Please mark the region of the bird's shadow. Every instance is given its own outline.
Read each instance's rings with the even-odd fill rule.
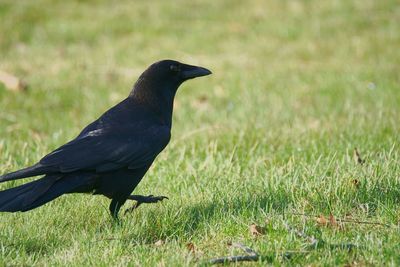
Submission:
[[[238,223],[245,223],[246,227],[255,221],[250,221],[259,218],[264,214],[274,213],[284,215],[291,215],[286,213],[290,208],[296,206],[295,200],[289,191],[283,191],[276,192],[268,192],[251,195],[242,196],[238,195],[233,197],[227,196],[216,200],[214,199],[202,200],[189,205],[184,205],[180,208],[174,205],[168,210],[160,215],[166,218],[167,225],[152,225],[148,224],[145,229],[140,229],[146,231],[146,238],[141,233],[131,234],[128,238],[134,242],[141,239],[145,243],[151,243],[161,239],[166,239],[179,240],[183,237],[190,237],[203,230],[204,226],[220,222],[227,222],[225,218],[238,218]],[[371,208],[366,215],[371,216],[375,216],[375,210],[373,207],[383,202],[390,203],[400,203],[400,189],[387,187],[381,184],[379,184],[367,192],[355,192],[342,201],[355,201],[348,207],[352,209],[361,209],[359,203],[368,203]],[[337,199],[331,199],[321,196],[310,200],[320,208],[322,207],[329,215],[331,202],[337,201]],[[154,221],[159,221],[160,213],[160,209],[157,208],[147,212],[147,219]],[[135,220],[141,220],[144,218],[138,217],[134,213]],[[248,218],[248,222],[241,221],[241,218]],[[383,188],[386,194],[382,194]],[[124,218],[125,222],[130,218]]]
[[[260,194],[247,197],[239,196],[232,198],[225,198],[217,200],[201,200],[200,202],[179,208],[179,206],[174,206],[161,215],[165,218],[166,225],[154,224],[148,224],[138,232],[130,234],[123,239],[128,240],[137,244],[153,244],[158,240],[178,240],[195,235],[206,225],[229,217],[231,218],[244,216],[254,218],[262,214],[261,210],[265,212],[272,210],[275,212],[283,212],[291,203],[288,196],[284,194],[272,197],[270,194]],[[146,212],[146,219],[137,214],[132,215],[122,219],[122,222],[113,225],[113,227],[124,227],[124,224],[135,224],[144,219],[155,222],[159,221],[160,213],[160,209],[156,208]]]

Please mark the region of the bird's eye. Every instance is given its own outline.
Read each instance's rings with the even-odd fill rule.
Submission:
[[[177,65],[170,65],[170,70],[175,72],[179,72],[180,71],[180,67]]]

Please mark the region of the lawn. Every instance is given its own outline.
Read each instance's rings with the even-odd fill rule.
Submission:
[[[101,196],[67,195],[28,213],[0,213],[0,265],[145,266],[173,266],[200,265],[215,257],[244,254],[241,250],[228,246],[228,242],[241,242],[261,255],[258,262],[248,263],[255,266],[283,265],[400,266],[400,87],[400,7],[396,0],[324,1],[255,0],[247,1],[117,1],[58,1],[0,0],[0,69],[21,78],[29,85],[26,91],[13,92],[0,85],[0,173],[11,171],[34,163],[47,153],[76,136],[83,127],[126,96],[140,73],[153,62],[166,57],[212,69],[213,75],[187,82],[179,90],[176,98],[171,143],[160,155],[135,192],[139,194],[167,195],[170,199],[161,203],[141,206],[135,213],[121,216],[121,223],[113,223],[108,214],[109,200]],[[249,228],[253,223],[262,228],[259,235],[252,234]],[[18,181],[0,184],[3,189],[22,183]],[[353,154],[356,147],[364,163],[360,164]]]

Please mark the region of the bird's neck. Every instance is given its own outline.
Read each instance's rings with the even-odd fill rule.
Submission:
[[[162,89],[158,92],[151,88],[161,88],[153,85],[143,84],[138,84],[139,80],[135,85],[132,91],[129,96],[131,98],[137,103],[142,105],[149,109],[167,125],[171,128],[172,122],[173,104],[175,93],[171,93],[175,90]]]

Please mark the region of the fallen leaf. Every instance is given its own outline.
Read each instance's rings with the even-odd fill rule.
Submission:
[[[195,254],[196,250],[196,249],[194,245],[192,242],[190,242],[186,244],[186,248],[187,248],[189,252]]]
[[[163,240],[159,240],[155,242],[154,245],[158,247],[159,247],[165,244],[165,242]]]
[[[339,226],[338,225],[338,224],[335,218],[332,213],[331,213],[329,217],[329,222],[330,226],[335,227]]]
[[[324,215],[320,215],[316,220],[319,225],[327,227],[336,228],[343,230],[344,228],[343,224],[338,222],[334,216],[333,214],[330,214],[328,220]]]
[[[2,71],[0,71],[0,82],[4,84],[6,88],[12,91],[21,91],[26,89],[27,87],[26,83],[25,83],[21,80],[13,75],[10,74]]]
[[[326,226],[328,223],[327,219],[321,214],[316,220],[318,224]]]
[[[249,228],[250,232],[253,236],[259,236],[265,234],[266,230],[265,227],[262,227],[257,225],[253,223],[254,224],[251,224]]]
[[[360,154],[357,148],[354,148],[353,157],[356,163],[361,164],[361,165],[365,163],[365,160],[362,159]]]

